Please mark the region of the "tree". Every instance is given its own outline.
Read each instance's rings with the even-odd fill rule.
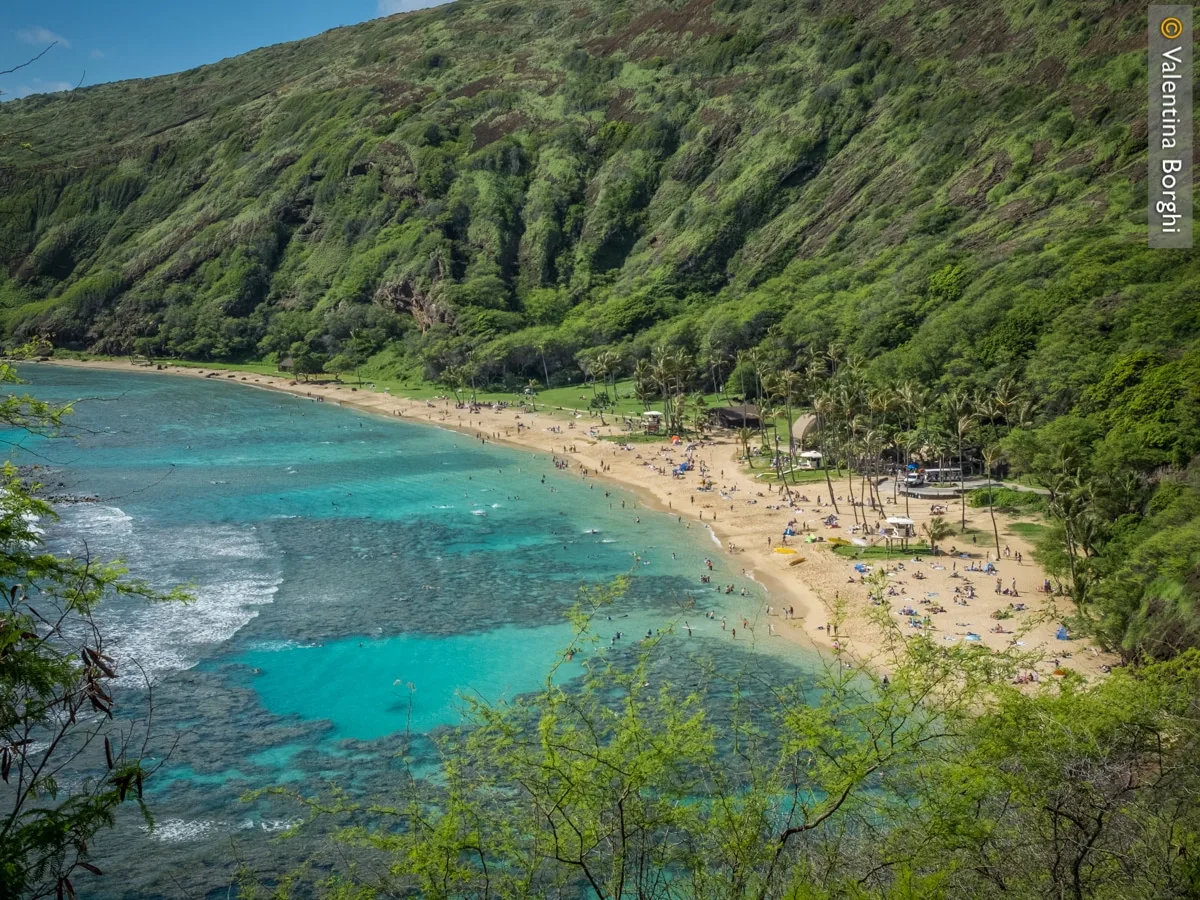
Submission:
[[[293,372],[308,381],[311,376],[323,372],[326,362],[326,356],[312,348],[308,342],[297,342],[292,345],[290,353],[293,360]]]
[[[822,462],[830,498],[836,514],[840,514],[832,483],[830,471],[830,457],[827,441],[827,428],[835,410],[835,401],[831,393],[823,390],[816,395],[813,401],[814,411],[817,417],[817,424]]]
[[[650,377],[657,386],[664,403],[664,415],[668,431],[675,432],[681,429],[681,420],[680,401],[685,393],[691,376],[692,366],[691,356],[681,349],[674,349],[664,346],[659,346],[654,350],[648,371]]]
[[[862,385],[853,371],[847,371],[835,382],[836,388],[835,399],[840,412],[845,421],[845,430],[842,436],[843,444],[843,452],[847,465],[847,475],[848,495],[856,523],[860,521],[860,514],[853,490],[853,463],[856,446],[858,420],[857,415]],[[865,521],[865,512],[861,517]]]
[[[766,359],[762,348],[755,348],[739,352],[738,357],[739,364],[751,366],[754,376],[756,406],[759,410],[760,434],[762,445],[767,446],[765,418],[762,414],[763,398],[763,375]]]
[[[464,401],[463,394],[468,383],[468,378],[463,366],[451,366],[442,371],[441,381],[453,394],[457,404],[462,405]]]
[[[1000,556],[1001,548],[995,514],[995,494],[993,487],[992,475],[996,462],[1001,459],[1002,455],[999,445],[989,445],[982,450],[987,478],[987,491],[989,511],[993,527],[997,557]]]
[[[11,464],[4,465],[0,495],[0,777],[7,785],[0,793],[0,898],[76,895],[79,873],[102,874],[89,852],[96,833],[112,824],[116,808],[127,801],[137,803],[147,817],[142,788],[151,771],[142,763],[139,735],[114,723],[113,682],[117,674],[115,661],[106,653],[105,636],[95,620],[95,610],[105,598],[120,594],[154,600],[182,600],[182,593],[161,594],[128,577],[123,567],[94,560],[57,557],[47,553],[35,521],[55,518],[53,507],[35,497],[36,485],[26,485]],[[8,426],[53,435],[69,411],[10,393],[0,405],[0,422]],[[1,364],[0,380],[11,384],[17,380],[12,366]]]
[[[792,369],[788,369],[780,373],[777,380],[779,395],[784,404],[786,420],[788,424],[788,447],[793,477],[795,483],[795,466],[797,449],[794,431],[793,406],[800,398],[805,386],[805,380],[802,374]]]
[[[1007,683],[1031,659],[1015,649],[997,655],[907,634],[884,607],[872,607],[891,670],[886,678],[833,665],[812,677],[754,693],[756,679],[712,670],[712,694],[737,698],[719,718],[707,714],[704,689],[650,683],[672,649],[660,639],[647,640],[627,665],[597,653],[572,688],[548,679],[544,689],[499,707],[472,700],[469,726],[438,739],[445,770],[436,781],[405,778],[398,796],[355,800],[298,796],[320,822],[335,815],[347,823],[336,835],[341,861],[363,849],[386,865],[342,866],[333,896],[663,898],[862,898],[866,900],[1003,896],[1091,898],[1190,896],[1198,875],[1200,719],[1193,700],[1200,685],[1200,653],[1089,686],[1069,678],[1049,689],[1024,693]],[[571,652],[587,654],[597,646],[588,624],[603,607],[576,608]],[[878,571],[865,580],[872,599],[886,598],[888,575]]]
[[[953,534],[953,528],[940,516],[934,516],[926,523],[922,524],[922,529],[926,536],[932,550],[936,553],[938,544]]]
[[[371,356],[371,343],[362,336],[352,335],[350,340],[344,342],[339,352],[326,361],[323,366],[324,370],[340,378],[341,374],[346,371],[353,372],[357,380],[361,385],[362,379],[358,372]]]
[[[965,485],[966,465],[964,454],[964,443],[967,435],[974,426],[976,421],[975,405],[971,397],[963,390],[956,390],[945,396],[945,407],[950,417],[952,433],[956,440],[960,475],[961,530],[965,531],[966,499]]]
[[[738,437],[741,445],[743,458],[747,460],[748,465],[753,469],[753,461],[750,450],[750,441],[755,433],[753,429],[743,426],[738,431]]]
[[[702,392],[698,391],[691,395],[690,402],[693,412],[693,426],[697,434],[703,435],[707,422],[707,400]]]
[[[653,393],[653,383],[654,379],[653,368],[649,360],[640,358],[635,365],[634,372],[634,391],[635,397],[643,406],[644,411],[648,411],[650,407],[650,399]]]

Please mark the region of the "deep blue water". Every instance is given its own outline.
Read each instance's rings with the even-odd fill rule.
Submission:
[[[754,585],[726,570],[717,556],[713,581],[750,589],[749,598],[720,596],[698,580],[714,547],[706,532],[640,508],[632,494],[555,469],[550,458],[479,442],[455,433],[220,381],[27,365],[28,392],[55,402],[76,401],[66,437],[53,440],[11,434],[18,463],[33,465],[51,493],[96,495],[100,502],[61,505],[61,520],[45,529],[54,549],[125,560],[133,572],[160,587],[191,583],[199,600],[186,608],[115,600],[102,616],[123,670],[119,702],[132,723],[140,721],[147,697],[142,671],[154,687],[150,754],[163,762],[148,788],[158,827],[150,834],[130,815],[97,847],[110,872],[87,887],[85,896],[223,896],[239,860],[263,871],[282,870],[302,857],[303,847],[267,839],[296,814],[283,800],[240,801],[246,790],[280,783],[312,792],[332,780],[352,790],[386,792],[398,766],[404,733],[419,736],[460,721],[464,693],[498,702],[542,685],[572,636],[563,614],[577,598],[580,583],[603,583],[632,572],[630,591],[596,622],[600,653],[629,654],[638,637],[676,627],[666,641],[659,675],[685,683],[715,659],[780,678],[794,675],[797,650],[784,655],[744,639],[733,645],[703,610],[755,619],[764,602]],[[557,669],[560,681],[575,675],[585,654]],[[689,639],[677,625],[686,619],[695,631]]]

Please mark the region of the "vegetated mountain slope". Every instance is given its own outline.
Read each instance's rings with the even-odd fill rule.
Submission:
[[[798,3],[779,0],[460,2],[442,8],[370,22],[177,75],[18,101],[0,109],[0,133],[18,136],[3,146],[0,298],[9,324],[22,334],[50,332],[59,343],[118,353],[137,347],[206,359],[278,353],[315,332],[333,352],[352,330],[370,335],[368,350],[404,333],[407,353],[441,366],[493,340],[488,370],[516,372],[531,363],[528,338],[552,339],[559,367],[579,348],[613,342],[668,319],[731,346],[757,343],[766,325],[780,320],[804,342],[842,341],[869,355],[898,348],[896,366],[932,378],[965,354],[993,364],[1032,354],[1060,314],[1093,331],[1126,311],[1149,286],[1195,273],[1191,255],[1140,252],[1144,226],[1144,12],[1134,3]]]

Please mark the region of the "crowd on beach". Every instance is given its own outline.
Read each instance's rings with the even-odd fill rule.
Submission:
[[[887,667],[877,657],[883,645],[865,611],[871,609],[870,589],[856,565],[879,566],[876,557],[855,561],[832,551],[831,538],[852,545],[898,546],[886,522],[885,506],[900,510],[919,524],[949,512],[944,502],[932,503],[915,497],[905,500],[831,490],[820,482],[786,486],[760,480],[768,473],[748,471],[735,436],[720,433],[690,442],[664,437],[661,444],[622,440],[622,429],[593,412],[535,409],[531,403],[465,403],[444,398],[413,400],[373,391],[356,392],[344,385],[300,385],[267,376],[250,376],[250,382],[323,401],[327,398],[386,415],[408,416],[473,434],[480,442],[505,441],[548,455],[557,469],[591,479],[607,475],[641,491],[688,529],[698,519],[729,556],[741,563],[744,576],[766,587],[773,597],[795,598],[797,613],[764,612],[768,635],[807,640],[878,667]],[[998,551],[979,509],[961,513],[972,544],[966,549],[905,559],[901,543],[896,560],[883,562],[889,584],[884,596],[899,605],[892,613],[908,633],[930,635],[946,643],[968,641],[999,651],[1016,643],[1047,649],[1043,675],[1073,669],[1087,675],[1104,671],[1111,660],[1064,633],[1059,606],[1069,604],[1038,566],[1025,563],[1030,548],[1015,534]],[[984,617],[1000,613],[995,625],[981,628],[969,621],[983,602],[974,574],[993,579],[991,593],[1000,604]],[[839,612],[832,632],[815,621],[825,609]],[[713,585],[707,567],[699,575],[702,584],[726,595],[731,585]],[[203,370],[166,367],[173,374],[207,377]],[[628,512],[635,524],[641,522],[636,503]],[[755,625],[747,616],[746,631]]]

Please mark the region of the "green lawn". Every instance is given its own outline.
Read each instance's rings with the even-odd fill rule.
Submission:
[[[894,545],[890,552],[886,545],[881,545],[869,547],[861,547],[853,545],[832,545],[833,552],[840,557],[857,560],[864,559],[897,559],[919,555],[928,555],[933,552],[925,542],[910,542],[906,550]]]
[[[1048,525],[1029,522],[1015,522],[1009,524],[1005,530],[1006,533],[1016,535],[1032,542],[1037,540],[1047,532],[1049,527]]]
[[[746,470],[764,482],[778,482],[784,480],[789,484],[800,485],[816,483],[824,484],[826,480],[824,470],[802,471],[787,474],[784,479],[779,478],[773,469],[765,469],[761,467],[756,468],[751,467]],[[836,482],[837,476],[831,473]]]

